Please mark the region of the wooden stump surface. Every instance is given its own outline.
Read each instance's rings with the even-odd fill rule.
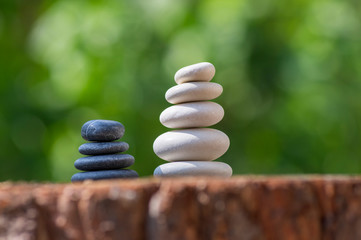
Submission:
[[[177,239],[255,239],[294,240],[298,239],[313,240],[323,239],[356,240],[361,239],[361,177],[343,176],[237,176],[229,179],[215,178],[173,178],[166,179],[144,178],[133,180],[86,182],[79,184],[45,184],[0,182],[0,239],[97,239],[162,239],[166,240]]]

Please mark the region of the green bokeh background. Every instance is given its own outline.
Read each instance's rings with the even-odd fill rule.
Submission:
[[[159,114],[170,105],[164,98],[165,91],[175,84],[172,76],[181,67],[203,61],[212,62],[216,68],[216,75],[213,81],[223,85],[225,91],[216,101],[225,108],[225,118],[214,127],[227,133],[232,141],[228,151],[220,160],[232,165],[235,174],[360,173],[361,158],[361,2],[353,0],[246,0],[242,1],[204,0],[193,1],[149,0],[131,0],[83,1],[65,0],[51,1],[1,0],[0,8],[0,180],[68,181],[75,172],[73,162],[81,156],[76,149],[84,142],[79,133],[83,123],[91,119],[111,119],[121,121],[127,129],[123,140],[130,144],[129,154],[135,155],[136,163],[132,168],[142,176],[151,175],[155,167],[165,162],[156,157],[152,149],[154,138],[168,130],[159,123]]]

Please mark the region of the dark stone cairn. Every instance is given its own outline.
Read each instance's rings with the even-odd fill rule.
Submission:
[[[125,128],[120,122],[109,120],[91,120],[82,125],[81,134],[84,139],[91,142],[83,144],[79,147],[79,152],[84,155],[89,155],[85,157],[77,159],[74,164],[75,168],[84,172],[75,173],[70,180],[73,182],[88,180],[117,179],[115,178],[135,178],[139,176],[133,169],[124,169],[134,164],[134,157],[128,154],[121,154],[129,149],[129,146],[126,142],[116,141],[124,136]]]

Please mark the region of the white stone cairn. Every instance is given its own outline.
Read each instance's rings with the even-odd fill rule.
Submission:
[[[221,131],[209,127],[221,121],[224,115],[224,111],[221,105],[211,101],[221,95],[223,89],[220,84],[210,82],[215,74],[215,68],[211,63],[203,62],[184,67],[177,71],[174,78],[177,85],[171,88],[166,92],[165,97],[168,102],[175,105],[169,107],[160,114],[160,121],[165,127],[177,129],[162,134],[154,140],[153,149],[157,157],[170,162],[157,167],[154,172],[154,176],[165,177],[192,176],[207,176],[230,177],[232,174],[232,169],[228,164],[221,162],[212,162],[220,157],[228,150],[230,143],[228,136]]]

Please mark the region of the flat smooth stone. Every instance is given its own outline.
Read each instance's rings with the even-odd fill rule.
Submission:
[[[81,135],[85,140],[92,141],[113,141],[121,138],[124,134],[125,129],[123,125],[119,122],[110,120],[90,120],[83,125],[81,129]]]
[[[82,154],[87,155],[94,155],[111,154],[128,151],[129,147],[128,143],[124,142],[92,142],[90,143],[86,143],[82,144],[79,148],[79,152]]]
[[[135,171],[130,169],[121,169],[119,170],[107,170],[99,171],[83,172],[77,173],[72,176],[71,181],[74,182],[88,180],[98,180],[107,179],[128,178],[137,178],[139,174]]]
[[[198,102],[184,103],[176,105],[169,107],[162,112],[160,116],[160,122],[165,126],[169,128],[185,128],[202,127],[206,127],[211,126],[221,121],[224,115],[224,111],[222,106],[214,102],[205,101],[203,102]]]
[[[128,167],[134,164],[134,157],[128,154],[114,154],[110,155],[100,155],[80,158],[75,161],[74,164],[75,168],[85,171],[105,170],[114,169],[119,169]]]
[[[177,71],[174,77],[176,83],[179,84],[187,82],[194,82],[201,81],[208,82],[214,77],[215,73],[215,68],[212,63],[206,62],[203,62],[191,65],[182,68]]]
[[[216,98],[220,96],[223,91],[223,87],[220,84],[211,82],[186,82],[188,83],[183,83],[175,86],[171,88],[166,92],[165,97],[168,102],[172,104],[175,104],[187,102],[202,101],[211,100]]]
[[[215,162],[193,161],[183,161],[181,162],[176,162],[168,163],[161,165],[156,168],[154,172],[154,176],[167,177],[192,176],[201,176],[224,177],[232,177],[232,168],[228,164],[221,162]]]
[[[219,130],[208,128],[196,128],[192,129],[186,129],[169,131],[159,136],[153,143],[153,150],[157,156],[167,161],[211,161],[216,159],[223,155],[228,150],[230,143],[228,136]]]

